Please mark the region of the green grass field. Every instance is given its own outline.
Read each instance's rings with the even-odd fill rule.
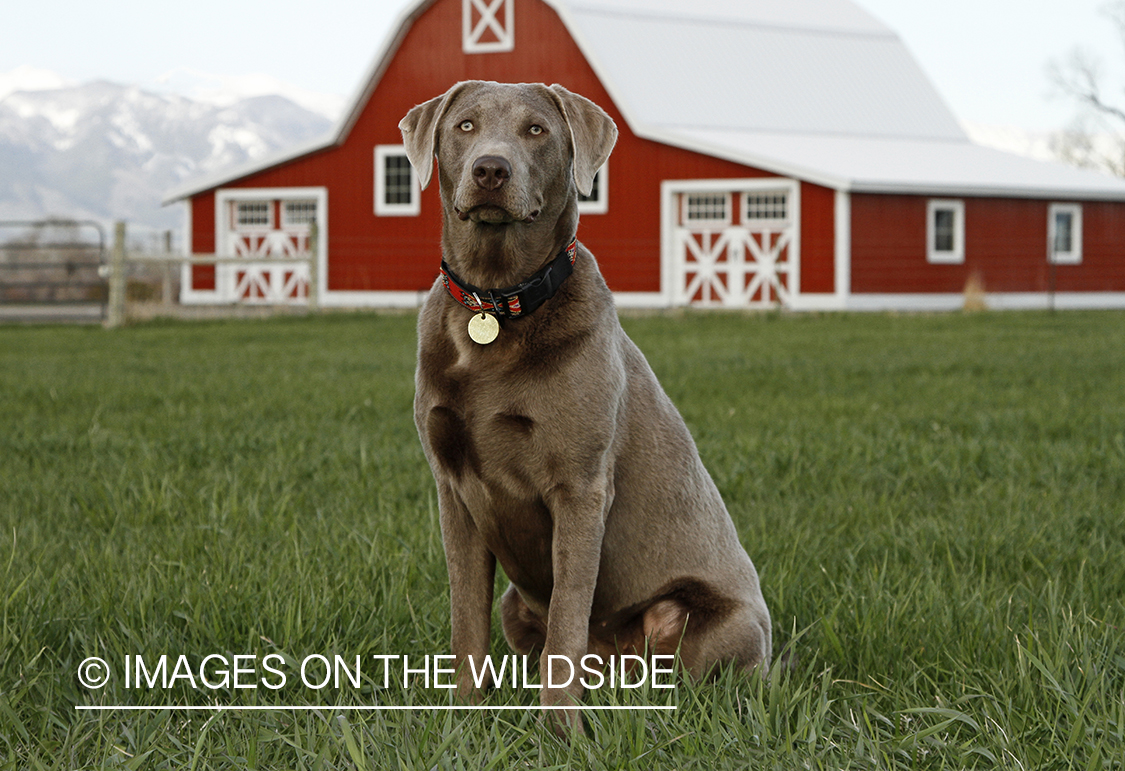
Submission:
[[[433,487],[411,420],[415,318],[411,315],[341,315],[248,322],[142,325],[124,329],[0,327],[0,768],[510,769],[911,768],[1122,769],[1125,763],[1125,315],[1118,313],[779,316],[688,313],[624,321],[685,417],[759,571],[774,620],[775,647],[790,646],[789,664],[765,682],[726,674],[712,684],[590,692],[591,705],[677,707],[676,711],[588,711],[589,740],[563,744],[542,727],[537,711],[447,711],[448,690],[382,683],[382,669],[364,663],[362,684],[314,689],[297,680],[297,665],[311,654],[344,656],[448,654],[448,594]],[[256,656],[251,688],[192,688],[184,673],[168,687],[125,687],[125,657],[163,655],[197,669],[206,655]],[[320,710],[78,711],[76,705],[325,706]],[[79,683],[79,664],[93,655],[109,663],[109,685],[95,690]],[[488,697],[492,706],[534,705],[535,690],[505,687]],[[290,676],[282,689],[264,686],[262,662],[269,653]],[[415,705],[414,711],[358,711],[345,706]],[[494,621],[494,653],[508,651]]]

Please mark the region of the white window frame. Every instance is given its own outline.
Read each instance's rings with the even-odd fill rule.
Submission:
[[[1082,262],[1083,247],[1082,208],[1081,204],[1071,204],[1055,203],[1048,206],[1048,261],[1053,264],[1076,265]],[[1063,252],[1056,250],[1057,220],[1059,214],[1069,214],[1071,218],[1071,250]]]
[[[404,145],[377,145],[374,149],[374,213],[379,216],[416,216],[420,214],[420,189],[416,171],[410,163]],[[385,197],[387,189],[385,162],[388,157],[398,157],[407,158],[407,166],[410,175],[411,201],[404,203],[385,203]]]
[[[731,197],[730,192],[719,190],[702,190],[700,191],[685,191],[681,196],[680,222],[682,226],[698,227],[703,226],[724,227],[731,224],[733,215]],[[724,197],[726,201],[724,217],[690,217],[690,199],[702,197]],[[734,196],[738,200],[741,204],[741,196]]]
[[[514,50],[513,0],[462,0],[462,22],[463,52],[469,54],[503,52]],[[490,29],[493,33],[496,39],[482,43],[481,39]],[[473,19],[474,10],[479,16],[475,23]]]
[[[608,212],[608,163],[601,167],[595,175],[595,180],[597,193],[597,197],[586,200],[578,199],[578,213],[585,214],[604,214]]]
[[[281,201],[281,212],[282,228],[292,228],[300,226],[308,226],[310,222],[315,222],[319,213],[317,210],[317,201],[313,199],[286,199]],[[311,206],[312,218],[308,220],[295,221],[290,215],[290,207],[296,205]]]
[[[232,218],[232,228],[239,231],[260,230],[269,230],[274,228],[274,201],[267,199],[254,198],[254,199],[234,201],[231,214]],[[255,223],[243,222],[241,214],[244,207],[265,205],[266,223]]]
[[[964,228],[965,224],[964,201],[957,199],[930,199],[927,204],[927,221],[926,228],[927,250],[927,262],[935,264],[960,264],[965,262],[965,247]],[[953,248],[949,250],[937,250],[935,242],[936,235],[935,215],[938,210],[949,210],[953,212]]]
[[[790,221],[790,214],[791,200],[788,190],[781,188],[775,190],[771,189],[759,191],[743,191],[739,197],[739,209],[743,225],[753,224],[758,225],[785,224]],[[749,217],[749,211],[750,201],[757,198],[761,198],[766,196],[782,198],[785,212],[784,217]]]

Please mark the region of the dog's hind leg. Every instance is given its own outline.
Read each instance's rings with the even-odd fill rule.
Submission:
[[[680,646],[689,617],[688,608],[682,603],[674,599],[662,599],[647,608],[642,617],[643,634],[647,642],[647,649],[650,654],[659,655],[674,654]]]
[[[546,638],[546,622],[531,611],[518,592],[514,585],[510,585],[501,598],[501,611],[502,625],[506,640],[512,649],[522,655],[541,652]]]
[[[708,583],[691,579],[684,579],[673,583],[661,593],[661,598],[645,609],[642,619],[643,630],[650,652],[654,654],[676,653],[680,667],[696,680],[712,675],[716,666],[737,666],[748,671],[768,667],[771,655],[771,634],[769,614],[763,602],[756,601],[753,596],[737,599],[717,590]]]
[[[715,667],[735,666],[748,672],[757,672],[764,675],[768,669],[772,653],[771,631],[768,613],[751,603],[745,604],[740,603],[719,618],[713,618],[701,628],[694,629],[690,619],[681,645],[681,665],[695,679],[706,678],[715,674]]]

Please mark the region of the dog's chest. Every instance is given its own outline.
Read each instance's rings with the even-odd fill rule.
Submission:
[[[487,367],[474,362],[457,361],[440,369],[422,373],[420,380],[419,428],[437,468],[460,486],[472,481],[502,488],[510,495],[535,496],[536,488],[533,471],[543,463],[542,451],[549,445],[550,424],[528,396],[528,384],[505,367]]]
[[[552,518],[543,502],[543,494],[553,484],[560,461],[552,450],[551,423],[521,395],[523,388],[507,381],[499,371],[482,372],[469,368],[454,366],[421,383],[424,404],[419,405],[419,428],[436,477],[445,480],[455,492],[510,578],[519,577],[522,586],[550,587]]]

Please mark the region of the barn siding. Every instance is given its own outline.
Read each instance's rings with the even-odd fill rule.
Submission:
[[[1084,252],[1082,264],[1077,266],[1057,266],[1056,287],[1057,291],[1125,291],[1125,204],[1114,202],[1086,202],[1082,204],[1083,216],[1083,246]]]
[[[215,217],[215,196],[212,190],[192,198],[191,214],[192,232],[191,248],[192,252],[202,254],[211,254],[216,252]],[[216,272],[215,267],[211,265],[195,265],[191,267],[192,289],[210,291],[215,290]]]
[[[803,181],[801,185],[801,225],[800,290],[802,294],[835,292],[835,190]]]
[[[420,216],[376,217],[374,213],[374,146],[402,144],[398,123],[411,107],[447,90],[455,82],[467,79],[559,83],[603,106],[616,122],[621,133],[608,168],[608,214],[583,214],[578,237],[595,253],[610,288],[619,292],[660,292],[661,255],[660,186],[662,181],[774,176],[767,172],[636,137],[555,12],[540,0],[516,0],[514,51],[483,54],[461,53],[461,0],[438,0],[416,18],[343,144],[275,166],[226,185],[245,188],[324,186],[328,188],[329,213],[327,290],[419,291],[430,287],[439,266],[440,203],[436,183],[422,193]],[[832,292],[832,192],[806,183],[802,189],[802,263],[811,273],[808,281],[801,277],[804,291]],[[212,200],[210,220],[200,212],[194,218],[194,238],[214,240],[213,191],[196,196],[195,201]]]
[[[1050,287],[1050,267],[1047,260],[1048,201],[999,198],[964,198],[965,234],[965,263],[945,266],[926,262],[926,208],[929,198],[951,198],[947,196],[923,196],[852,194],[851,289],[856,293],[961,293],[970,274],[979,273],[988,292],[1046,292]],[[1125,291],[1125,261],[1122,257],[1122,246],[1125,242],[1125,204],[1105,202],[1084,202],[1083,207],[1084,256],[1081,264],[1055,266],[1055,288],[1059,291]]]

